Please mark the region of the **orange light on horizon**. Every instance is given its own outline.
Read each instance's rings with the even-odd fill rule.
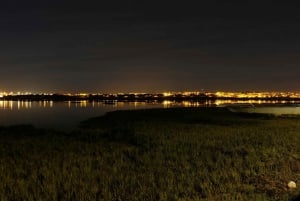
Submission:
[[[171,96],[173,94],[169,92],[163,92],[163,96],[166,97]]]

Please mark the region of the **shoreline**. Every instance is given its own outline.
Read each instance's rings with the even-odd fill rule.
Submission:
[[[234,200],[238,197],[240,201],[253,200],[260,201],[269,200],[284,201],[291,200],[300,194],[299,189],[288,189],[288,181],[295,181],[299,186],[300,178],[300,150],[298,149],[300,141],[300,117],[290,118],[259,115],[233,113],[224,108],[215,108],[181,108],[130,110],[119,110],[81,122],[80,126],[69,132],[35,128],[29,125],[23,125],[7,127],[0,127],[0,162],[1,166],[0,177],[0,194],[4,200],[30,200],[34,197],[39,200],[68,200],[80,201],[85,200],[143,200],[199,200],[203,201],[222,200]]]

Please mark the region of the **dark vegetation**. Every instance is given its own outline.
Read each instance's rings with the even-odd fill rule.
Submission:
[[[63,94],[59,94],[37,94],[15,95],[5,95],[4,97],[0,97],[0,100],[25,101],[86,101],[113,102],[117,101],[124,102],[131,102],[135,101],[146,102],[162,102],[166,100],[180,102],[184,101],[199,102],[204,102],[209,100],[213,101],[220,100],[229,100],[233,101],[242,100],[246,101],[247,100],[253,100],[274,101],[278,102],[282,101],[289,102],[293,103],[295,101],[299,102],[300,98],[294,97],[285,96],[263,97],[247,97],[243,98],[237,97],[236,98],[232,97],[222,97],[210,94],[209,96],[204,93],[193,93],[189,95],[185,95],[181,93],[177,93],[170,96],[164,96],[162,93],[154,94],[143,93],[139,94],[132,93],[124,94],[123,93],[117,94],[86,94],[82,95],[78,94],[69,95]]]
[[[287,188],[287,183],[292,180],[298,183],[300,179],[300,117],[279,117],[256,115],[243,115],[231,113],[224,108],[174,108],[172,109],[160,109],[110,112],[104,116],[90,119],[81,123],[79,128],[67,133],[50,130],[38,129],[28,125],[23,125],[0,128],[0,200],[23,201],[43,201],[66,200],[79,201],[96,200],[111,201],[120,200],[124,201],[145,200],[201,200],[206,201],[217,200],[291,200],[296,199],[300,192],[297,188],[293,190]]]

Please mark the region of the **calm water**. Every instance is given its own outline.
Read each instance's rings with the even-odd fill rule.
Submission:
[[[77,102],[64,102],[42,101],[37,102],[17,101],[0,101],[0,125],[3,126],[18,124],[31,124],[37,127],[46,128],[52,128],[65,130],[74,128],[82,121],[92,117],[104,115],[106,112],[118,110],[130,110],[152,108],[186,107],[212,107],[221,104],[232,103],[234,102],[226,100],[228,101],[221,101],[191,102],[185,101],[180,103],[176,102],[165,101],[161,103],[155,102],[148,103],[144,102],[131,102],[127,103],[123,102],[111,102],[108,104],[101,102],[89,102],[85,101]],[[249,103],[249,101],[240,101],[235,103]],[[266,103],[259,101],[254,102],[250,103]]]

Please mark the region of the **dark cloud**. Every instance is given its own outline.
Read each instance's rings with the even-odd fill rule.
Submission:
[[[294,75],[298,74],[300,46],[299,36],[300,32],[300,23],[297,7],[294,3],[278,1],[209,1],[200,3],[195,1],[85,1],[37,1],[24,1],[13,0],[1,2],[0,11],[0,72],[3,76],[0,81],[1,89],[13,90],[62,91],[149,91],[202,89],[215,90],[220,89],[227,90],[297,90],[298,82]]]

